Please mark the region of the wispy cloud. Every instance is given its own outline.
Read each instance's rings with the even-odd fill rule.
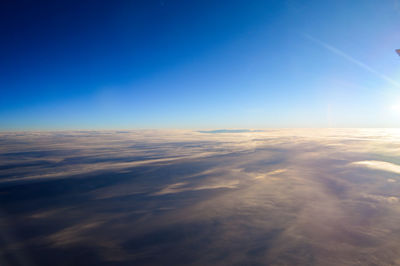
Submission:
[[[360,61],[354,58],[343,51],[335,47],[316,38],[312,36],[307,34],[303,34],[304,37],[321,46],[325,48],[336,55],[337,55],[356,65],[365,70],[373,74],[379,78],[395,86],[400,88],[400,83],[395,80],[377,71],[371,67]]]
[[[381,161],[360,161],[356,162],[353,162],[352,165],[362,166],[373,169],[391,172],[395,173],[400,174],[400,165],[395,164],[387,162]]]

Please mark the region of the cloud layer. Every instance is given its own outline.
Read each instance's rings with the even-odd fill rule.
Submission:
[[[301,130],[278,130],[230,132],[215,134],[187,131],[176,131],[20,132],[0,133],[0,264],[5,265],[68,265],[130,265],[134,264],[169,265],[377,265],[394,265],[400,263],[399,229],[400,207],[399,193],[400,137],[396,130]]]

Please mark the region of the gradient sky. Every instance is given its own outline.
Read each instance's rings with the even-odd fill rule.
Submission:
[[[398,127],[400,123],[400,59],[393,50],[400,47],[400,2],[392,0],[312,1],[204,1],[159,1],[2,1],[0,8],[1,33],[0,52],[0,130],[16,130],[142,128],[258,128],[281,127]]]

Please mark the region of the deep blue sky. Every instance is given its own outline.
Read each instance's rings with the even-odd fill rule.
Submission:
[[[393,50],[400,47],[400,2],[392,0],[278,1],[151,1],[6,1],[0,4],[1,37],[0,48],[0,130],[39,129],[180,128],[253,128],[285,127],[400,127],[400,59]]]

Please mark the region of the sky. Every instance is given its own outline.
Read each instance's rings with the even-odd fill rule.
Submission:
[[[172,1],[149,0],[145,1],[2,1],[0,8],[0,130],[114,129],[169,128],[186,129],[320,127],[398,127],[400,123],[400,58],[394,51],[400,47],[400,2],[393,0],[315,1],[223,1]]]

